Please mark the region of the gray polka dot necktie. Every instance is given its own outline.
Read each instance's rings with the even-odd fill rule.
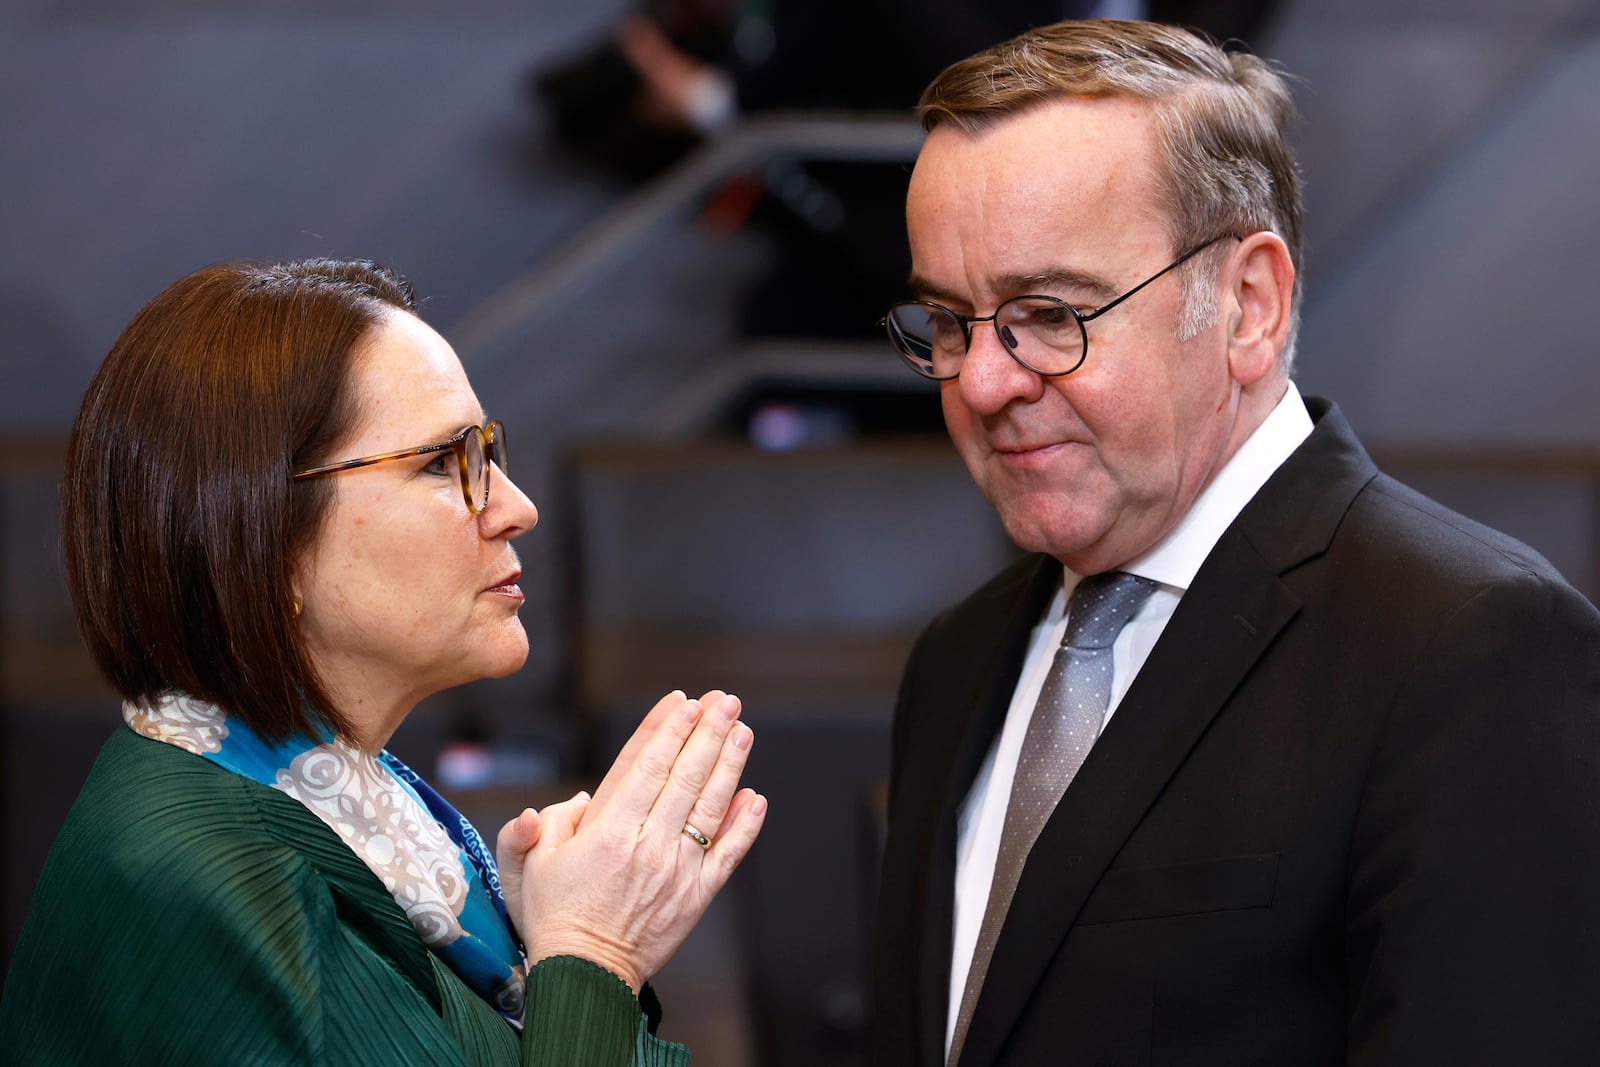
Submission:
[[[1072,592],[1065,633],[1040,692],[1016,768],[988,901],[962,996],[948,1063],[956,1064],[1003,923],[1029,850],[1098,736],[1110,701],[1113,676],[1112,646],[1118,634],[1155,589],[1155,582],[1123,572],[1109,572],[1083,578]]]

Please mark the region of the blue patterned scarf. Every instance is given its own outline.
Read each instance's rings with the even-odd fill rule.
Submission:
[[[525,964],[512,932],[496,866],[485,843],[472,824],[400,760],[385,750],[375,758],[328,732],[316,739],[297,737],[276,746],[258,737],[245,723],[215,706],[182,693],[165,694],[153,707],[124,703],[124,721],[139,734],[175,745],[238,774],[277,789],[296,799],[334,831],[382,882],[411,921],[422,941],[470,987],[519,1028],[525,997]]]

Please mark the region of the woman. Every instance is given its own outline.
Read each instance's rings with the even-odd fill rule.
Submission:
[[[527,656],[513,539],[536,524],[537,510],[506,475],[504,428],[485,419],[456,354],[417,316],[409,284],[374,263],[316,260],[268,266],[221,264],[183,278],[142,309],[118,339],[89,389],[72,431],[62,492],[64,566],[81,629],[101,668],[124,699],[125,724],[106,744],[47,861],[13,961],[0,1011],[0,1049],[16,1064],[679,1064],[688,1051],[653,1037],[639,1000],[645,981],[669,958],[754,841],[766,801],[738,784],[753,737],[733,696],[669,694],[647,716],[595,793],[517,817],[499,833],[498,867],[475,830],[383,746],[419,699],[450,686],[514,671]]]

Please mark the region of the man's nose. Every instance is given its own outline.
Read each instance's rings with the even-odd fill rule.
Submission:
[[[1015,399],[1032,400],[1039,395],[1043,381],[1041,376],[1021,365],[1002,342],[999,331],[1007,328],[990,320],[972,324],[970,342],[956,383],[967,405],[976,412],[987,414],[995,413]]]

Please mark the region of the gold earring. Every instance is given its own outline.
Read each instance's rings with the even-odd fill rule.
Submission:
[[[297,618],[300,616],[303,610],[303,602],[301,596],[293,594],[292,605],[293,616]]]

